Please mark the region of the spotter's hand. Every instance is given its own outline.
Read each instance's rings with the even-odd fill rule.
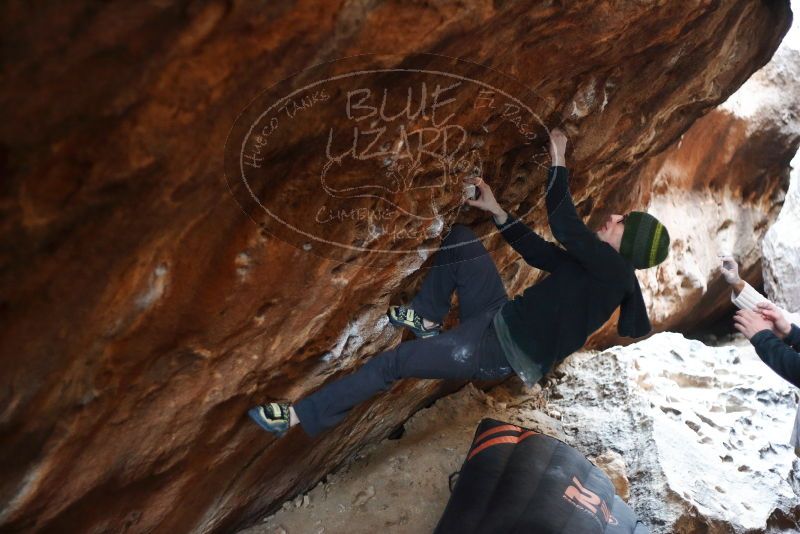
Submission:
[[[757,305],[757,310],[763,318],[772,323],[772,329],[775,334],[782,339],[789,335],[791,329],[791,325],[777,306],[771,302],[762,302]]]
[[[760,313],[755,312],[748,310],[739,310],[734,317],[735,328],[744,335],[747,339],[751,339],[755,334],[763,330],[772,330],[772,324],[768,321],[764,319]]]
[[[737,263],[733,257],[729,255],[720,255],[719,257],[722,263],[721,270],[723,276],[727,283],[734,285],[742,281],[739,275]]]

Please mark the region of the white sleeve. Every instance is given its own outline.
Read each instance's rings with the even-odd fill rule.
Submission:
[[[763,302],[772,302],[758,292],[745,281],[745,286],[738,296],[735,296],[735,290],[731,294],[731,300],[735,305],[741,309],[751,310],[755,311],[758,303]],[[800,314],[796,313],[791,313],[782,308],[777,306],[788,322],[800,326]]]
[[[738,308],[755,311],[756,305],[761,302],[770,302],[764,296],[759,293],[749,284],[745,281],[745,286],[738,296],[735,296],[735,291],[732,291],[731,296],[731,300]]]

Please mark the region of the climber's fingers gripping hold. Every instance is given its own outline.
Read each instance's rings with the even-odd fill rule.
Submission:
[[[469,205],[488,211],[493,212],[499,209],[499,205],[489,185],[480,177],[476,177],[472,178],[466,178],[464,182],[473,185],[481,192],[477,199],[467,199],[466,201]]]

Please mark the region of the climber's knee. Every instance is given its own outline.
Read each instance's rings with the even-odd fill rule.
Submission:
[[[472,229],[465,225],[461,224],[456,224],[451,229],[444,242],[448,244],[465,243],[478,239]]]

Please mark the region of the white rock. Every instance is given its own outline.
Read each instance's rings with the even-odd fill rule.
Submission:
[[[767,522],[785,514],[800,522],[800,508],[791,509],[800,501],[800,486],[791,481],[800,478],[800,463],[788,444],[796,407],[793,388],[764,365],[749,344],[730,347],[708,347],[675,333],[661,333],[634,345],[613,348],[573,366],[566,362],[569,374],[557,388],[562,398],[549,403],[560,411],[565,428],[577,427],[571,442],[586,455],[601,456],[609,445],[622,452],[631,481],[630,503],[654,534],[679,532],[765,532]],[[674,352],[681,356],[683,363],[676,362]]]
[[[800,171],[800,151],[792,161],[791,181],[784,204],[777,220],[768,231],[762,245],[764,287],[769,299],[790,312],[800,312],[800,230]]]

